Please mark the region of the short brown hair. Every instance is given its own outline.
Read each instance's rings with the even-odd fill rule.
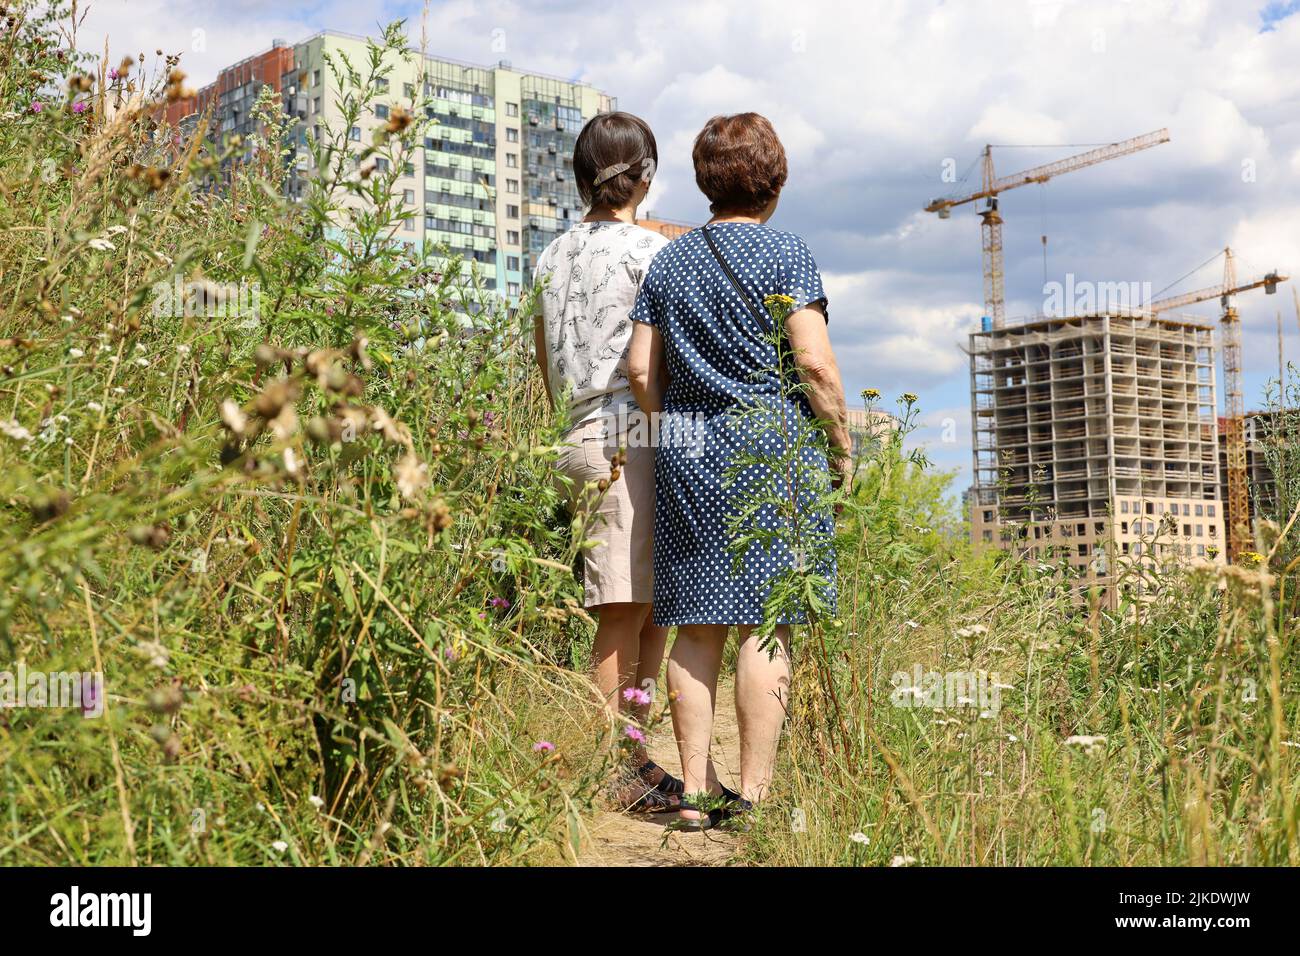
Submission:
[[[578,135],[574,149],[573,166],[577,187],[583,202],[589,207],[623,208],[630,202],[637,184],[644,175],[652,175],[658,160],[655,137],[647,124],[637,116],[620,111],[599,114],[587,123]],[[629,168],[597,185],[595,181],[601,171],[617,164],[627,164]],[[651,164],[647,170],[644,164],[647,159]]]
[[[696,137],[693,149],[693,159],[697,184],[708,199],[712,213],[758,213],[779,195],[787,179],[788,169],[785,151],[770,122],[760,114],[749,112],[726,116],[714,116]]]

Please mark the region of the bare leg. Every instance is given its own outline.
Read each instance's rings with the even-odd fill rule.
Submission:
[[[768,649],[760,650],[752,628],[741,628],[735,691],[740,740],[740,761],[741,795],[755,804],[767,796],[773,772],[781,730],[789,703],[791,673],[789,651],[789,627],[781,626],[776,629],[777,646],[775,656],[770,659]]]
[[[634,711],[639,720],[645,720],[651,711],[651,707],[658,699],[658,682],[666,645],[669,628],[655,625],[649,613],[639,633],[639,653],[635,681],[638,688],[648,693],[652,699],[652,704],[635,708]]]
[[[639,656],[634,686],[650,694],[650,704],[633,706],[632,710],[637,720],[645,725],[653,708],[659,703],[658,684],[669,628],[654,625],[651,613],[647,615],[639,636]],[[660,783],[666,771],[661,768],[652,773],[643,774],[643,780],[652,786]],[[638,756],[643,765],[649,758],[644,753]]]
[[[667,679],[672,714],[683,771],[685,794],[705,792],[720,796],[721,790],[710,755],[717,682],[728,631],[726,625],[683,625],[679,628],[669,656]],[[699,811],[682,810],[682,816],[691,819],[699,818]]]
[[[612,718],[618,720],[629,707],[621,696],[636,678],[641,654],[641,631],[649,610],[649,603],[606,603],[597,607],[598,625],[592,649],[594,680],[602,696],[605,708]],[[639,763],[644,763],[647,758],[643,747],[639,747],[634,755]]]

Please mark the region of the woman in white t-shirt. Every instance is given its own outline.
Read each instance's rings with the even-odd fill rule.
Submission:
[[[573,166],[576,183],[589,214],[550,244],[537,261],[534,280],[544,286],[535,325],[536,355],[553,407],[566,407],[571,424],[558,464],[572,506],[592,515],[587,537],[597,543],[584,551],[584,603],[599,619],[592,652],[595,681],[614,717],[628,712],[642,719],[649,711],[663,657],[668,629],[654,626],[650,612],[653,586],[654,456],[650,429],[633,398],[627,374],[627,348],[632,328],[629,316],[650,261],[667,240],[635,224],[636,209],[645,199],[658,159],[652,130],[641,119],[621,111],[598,115],[584,126],[575,143]],[[676,810],[683,785],[648,759],[639,730],[632,723],[622,730],[631,740],[633,760],[615,786],[616,798],[624,808],[645,811]]]

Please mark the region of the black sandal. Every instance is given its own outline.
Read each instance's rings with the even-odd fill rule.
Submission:
[[[648,761],[636,770],[638,775],[651,789],[668,796],[681,796],[684,792],[684,783],[679,779],[674,777],[651,760]],[[656,770],[660,770],[663,774],[657,783],[651,784],[645,777]]]
[[[684,797],[680,800],[679,809],[700,812],[701,816],[696,819],[689,819],[680,817],[668,825],[668,829],[690,832],[702,832],[718,826],[725,820],[724,807],[715,807],[706,811],[702,811]]]
[[[674,829],[695,832],[721,827],[746,832],[750,827],[743,817],[755,808],[752,803],[733,790],[718,782],[723,794],[710,800],[717,804],[705,812],[682,796],[679,809],[701,812],[701,816],[697,819],[680,818],[670,826]]]
[[[634,813],[656,813],[675,812],[683,806],[680,795],[663,793],[651,787],[646,789],[644,793],[629,805],[623,808],[623,812]]]

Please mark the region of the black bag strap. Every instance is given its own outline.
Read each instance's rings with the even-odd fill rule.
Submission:
[[[771,327],[771,317],[756,307],[725,258],[721,253],[708,227],[704,226],[701,230],[708,245],[732,285],[752,315],[761,327]]]

